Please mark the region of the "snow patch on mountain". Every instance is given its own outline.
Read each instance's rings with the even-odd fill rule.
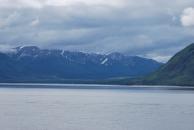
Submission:
[[[104,59],[101,63],[102,65],[105,64],[108,60],[108,58]]]
[[[65,51],[66,50],[62,50],[61,53],[62,57],[64,55]]]

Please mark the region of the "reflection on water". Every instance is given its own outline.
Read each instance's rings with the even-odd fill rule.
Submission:
[[[0,88],[0,129],[5,130],[194,130],[194,101],[193,103],[194,95],[194,91],[150,91],[146,90],[146,91],[119,89],[114,90],[110,89],[109,90],[103,89],[51,89],[47,88],[43,89],[37,88],[30,89],[18,88]]]

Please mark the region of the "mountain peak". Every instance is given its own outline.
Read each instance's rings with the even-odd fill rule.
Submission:
[[[37,46],[20,46],[15,48],[17,52],[17,53],[20,57],[29,56],[33,56],[38,54],[40,50]]]
[[[126,57],[124,55],[118,52],[115,52],[111,53],[107,56],[111,58],[111,59],[118,60],[123,59],[121,58]]]
[[[21,46],[14,48],[18,51],[24,50],[31,51],[29,50],[33,51],[38,50],[40,49],[36,46]]]

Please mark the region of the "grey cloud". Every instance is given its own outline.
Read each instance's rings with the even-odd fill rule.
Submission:
[[[181,21],[183,26],[194,26],[194,8],[188,8],[184,9],[184,10],[181,16]]]
[[[165,0],[138,0],[134,1],[130,0],[120,0],[120,4],[108,4],[107,2],[89,3],[88,0],[84,3],[83,0],[79,0],[82,2],[61,6],[48,4],[48,0],[43,1],[35,0],[37,1],[30,0],[26,3],[22,0],[17,0],[16,5],[10,4],[10,0],[7,1],[6,5],[0,7],[0,47],[6,46],[6,48],[22,45],[36,45],[45,48],[63,48],[69,50],[73,50],[91,52],[108,53],[116,51],[132,55],[139,55],[163,61],[167,59],[181,48],[187,45],[194,40],[194,33],[193,28],[187,28],[183,27],[180,18],[183,10],[194,4],[193,0],[184,1],[180,0],[176,0],[172,2]],[[119,0],[111,0],[116,2],[119,3]],[[33,3],[31,7],[29,3]]]

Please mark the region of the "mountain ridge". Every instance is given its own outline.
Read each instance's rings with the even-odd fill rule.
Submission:
[[[27,80],[27,81],[46,80],[52,80],[75,79],[80,79],[84,80],[88,79],[95,80],[119,77],[136,77],[145,75],[157,69],[161,64],[161,63],[155,61],[150,59],[143,58],[136,56],[127,56],[120,53],[113,53],[105,55],[105,54],[86,53],[80,52],[72,52],[63,50],[53,49],[50,50],[46,49],[41,49],[35,46],[24,46],[20,47],[16,47],[14,52],[10,53],[0,53],[0,74],[1,72],[0,78],[0,82],[7,81],[7,82],[12,81],[22,81]]]

